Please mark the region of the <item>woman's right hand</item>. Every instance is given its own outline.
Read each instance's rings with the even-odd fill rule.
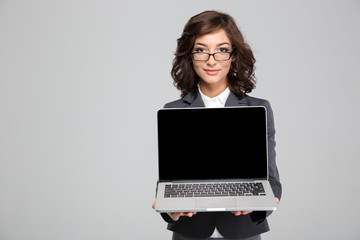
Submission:
[[[175,212],[171,213],[167,213],[172,219],[174,221],[178,221],[181,216],[184,216],[191,217],[197,213],[198,212]]]
[[[171,213],[167,213],[172,219],[174,221],[178,221],[181,216],[184,216],[191,217],[197,213],[198,212],[175,212]],[[152,208],[155,209],[156,201],[157,200],[155,200],[152,205]]]

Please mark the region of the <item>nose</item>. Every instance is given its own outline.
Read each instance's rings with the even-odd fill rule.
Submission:
[[[213,54],[212,53],[209,57],[209,59],[205,62],[209,65],[212,65],[216,63],[216,61]]]

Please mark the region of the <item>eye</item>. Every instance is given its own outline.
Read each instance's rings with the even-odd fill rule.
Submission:
[[[219,52],[227,52],[230,51],[226,48],[221,48],[220,47]]]
[[[205,52],[207,51],[203,48],[195,48],[194,51],[198,53]]]

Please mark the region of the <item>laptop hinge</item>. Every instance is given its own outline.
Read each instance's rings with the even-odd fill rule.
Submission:
[[[185,183],[202,182],[243,182],[253,182],[258,181],[265,180],[267,179],[210,179],[212,180],[206,179],[202,180],[197,179],[195,180],[178,180],[168,181],[166,182],[179,183]]]

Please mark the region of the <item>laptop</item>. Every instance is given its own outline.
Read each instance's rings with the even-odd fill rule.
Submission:
[[[268,178],[267,143],[267,129],[266,108],[261,106],[249,107],[199,108],[178,108],[160,109],[157,114],[158,132],[158,163],[159,179],[157,190],[155,210],[159,212],[197,212],[220,211],[253,211],[276,210],[276,202]]]

